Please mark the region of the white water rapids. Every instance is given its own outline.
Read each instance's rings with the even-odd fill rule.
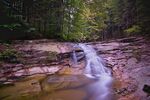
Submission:
[[[113,79],[112,81],[111,72],[108,68],[105,67],[104,62],[97,54],[95,50],[94,50],[92,46],[83,44],[78,44],[78,48],[79,46],[84,52],[86,60],[86,65],[84,73],[85,76],[91,79],[95,79],[97,80],[93,83],[87,86],[88,95],[91,96],[86,98],[84,99],[86,100],[112,100],[111,95],[111,86]],[[75,52],[74,51],[74,56],[76,56]],[[75,59],[75,62],[77,62],[77,59]],[[72,58],[76,58],[78,57],[74,57]]]

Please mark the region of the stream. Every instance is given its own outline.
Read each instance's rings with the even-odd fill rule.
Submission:
[[[91,79],[97,80],[94,83],[90,84],[87,88],[89,95],[94,94],[90,97],[89,96],[86,100],[91,100],[89,99],[88,98],[94,98],[92,100],[112,100],[111,97],[111,93],[110,89],[112,82],[111,71],[107,68],[105,67],[104,62],[101,57],[99,57],[96,53],[96,51],[91,47],[93,46],[83,44],[79,44],[79,47],[81,47],[81,50],[82,48],[85,54],[86,60],[86,65],[84,73],[85,76]]]
[[[149,41],[141,37],[134,38],[129,38],[119,39],[111,41],[101,42],[79,43],[76,44],[72,43],[53,42],[45,40],[37,40],[31,41],[19,42],[10,46],[10,49],[15,48],[21,55],[18,59],[19,63],[9,63],[4,61],[0,62],[0,100],[150,100],[149,95],[148,97],[147,92],[143,91],[143,87],[150,84],[150,77],[149,73],[150,69],[150,46]],[[2,47],[6,47],[2,44],[1,45]],[[1,50],[5,50],[5,48]]]
[[[111,75],[111,71],[107,68],[106,69],[105,64],[103,60],[100,56],[98,56],[96,52],[92,46],[83,44],[78,44],[74,47],[77,47],[83,50],[83,53],[85,57],[85,61],[86,65],[84,69],[84,71],[82,75],[72,75],[70,74],[66,75],[62,75],[56,74],[47,76],[43,75],[43,76],[36,75],[23,79],[18,82],[13,86],[2,88],[1,91],[0,99],[5,100],[112,100],[113,96],[112,85],[113,79]],[[78,64],[78,61],[77,52],[73,51],[73,57],[74,64]]]
[[[74,46],[76,49],[76,47],[82,49],[84,53],[85,57],[86,65],[84,71],[84,75],[65,75],[61,76],[57,75],[51,76],[47,78],[44,85],[42,86],[46,86],[49,87],[54,85],[56,90],[56,91],[51,94],[54,100],[56,99],[57,100],[112,100],[113,96],[112,97],[113,92],[111,87],[113,80],[111,75],[111,71],[107,68],[105,66],[104,62],[101,57],[100,57],[97,55],[95,50],[91,46],[83,44],[79,44]],[[77,55],[80,55],[73,51],[73,60],[74,64],[78,64],[78,59]],[[49,85],[47,83],[48,81]],[[59,89],[56,89],[57,88]]]

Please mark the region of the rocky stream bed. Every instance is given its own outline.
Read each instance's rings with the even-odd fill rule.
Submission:
[[[73,45],[76,43],[69,43],[65,42],[65,43],[55,41],[45,40],[26,40],[24,41],[15,41],[10,45],[0,44],[0,51],[8,49],[15,49],[21,55],[16,59],[15,57],[15,62],[9,61],[0,61],[0,100],[42,100],[59,100],[68,100],[70,99],[53,98],[57,95],[53,93],[54,89],[56,91],[62,88],[62,91],[57,94],[63,97],[65,97],[62,92],[77,92],[76,99],[71,100],[83,100],[83,95],[86,95],[82,91],[82,89],[77,91],[73,90],[73,88],[68,91],[65,91],[66,87],[71,84],[77,87],[84,84],[84,82],[91,81],[82,76],[85,65],[84,57],[83,55],[76,66],[72,61],[72,57]],[[98,55],[102,57],[106,64],[106,66],[112,70],[114,80],[113,87],[114,92],[113,93],[115,96],[115,100],[150,100],[149,94],[143,91],[143,85],[150,85],[150,41],[142,37],[132,37],[130,38],[126,38],[107,41],[99,42],[90,42],[85,44],[93,46],[96,50]],[[54,82],[49,87],[45,81],[46,78],[48,82],[49,80]],[[84,81],[73,83],[72,81],[78,78]],[[54,97],[44,96],[49,93],[53,94]],[[60,84],[55,84],[56,80],[62,83]],[[83,52],[77,49],[76,52]]]

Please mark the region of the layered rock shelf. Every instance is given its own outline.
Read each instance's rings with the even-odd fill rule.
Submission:
[[[118,39],[109,41],[99,42],[90,42],[85,44],[90,45],[92,45],[96,50],[98,55],[102,57],[105,62],[107,67],[111,69],[114,79],[114,86],[113,84],[115,94],[118,99],[116,100],[149,100],[148,94],[143,91],[143,86],[146,84],[150,85],[150,73],[149,75],[150,69],[150,41],[142,37],[132,37],[130,38]],[[85,65],[83,51],[79,49],[75,50],[80,57],[82,59],[78,60],[78,65],[74,65],[71,58],[72,54],[73,48],[74,43],[65,43],[57,42],[46,40],[33,40],[31,41],[24,41],[20,42],[16,41],[10,46],[12,47],[18,51],[21,55],[19,58],[19,63],[9,63],[1,61],[0,64],[0,82],[2,83],[6,83],[10,82],[12,83],[17,80],[14,77],[18,78],[24,76],[22,77],[31,76],[37,74],[46,74],[44,75],[56,74],[54,73],[65,75],[63,74],[78,75],[82,75]],[[4,44],[0,44],[1,49],[5,50],[5,46],[2,45]]]

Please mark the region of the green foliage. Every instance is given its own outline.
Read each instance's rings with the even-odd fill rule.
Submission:
[[[61,36],[64,40],[69,41],[80,41],[84,38],[83,35],[84,33],[88,33],[86,31],[86,19],[85,21],[84,16],[82,16],[84,8],[83,3],[84,5],[83,0],[69,0],[65,2],[64,14],[63,27],[63,31]]]
[[[123,31],[128,34],[126,35],[128,36],[140,33],[141,31],[141,27],[140,27],[137,25],[133,25],[133,26]]]
[[[90,22],[90,26],[94,27],[93,26],[95,27],[93,28],[97,31],[94,32],[101,31],[107,27],[107,24],[105,22],[109,20],[109,14],[108,10],[111,8],[110,3],[111,5],[111,0],[94,0],[94,1],[88,4],[89,9],[91,10],[91,14],[90,19],[93,19],[91,20],[87,20]]]
[[[71,33],[69,34],[63,34],[63,38],[66,42],[67,41],[80,42],[86,40],[88,37],[88,35],[84,33]]]
[[[31,33],[36,31],[36,28],[31,27],[25,31],[29,32],[27,33]]]
[[[13,23],[9,24],[6,24],[0,25],[0,29],[3,30],[17,31],[27,32],[28,33],[35,32],[36,30],[36,29],[32,27],[28,27],[30,26],[23,24],[25,25],[23,25],[19,23]]]
[[[64,14],[63,31],[61,36],[64,40],[71,41],[83,41],[88,39],[89,40],[95,39],[95,36],[97,39],[100,35],[99,34],[95,34],[93,38],[93,35],[95,33],[100,33],[100,31],[103,31],[107,26],[107,24],[105,22],[109,20],[109,16],[108,9],[110,9],[112,4],[111,0],[95,0],[91,1],[77,0],[69,0],[65,2]]]
[[[150,19],[150,6],[149,8],[150,4],[150,1],[146,0],[112,0],[113,2],[113,13],[115,17],[114,20],[115,18],[115,23],[123,28],[127,30],[123,31],[129,34],[138,33],[140,32],[140,34],[148,34],[150,31],[150,25],[149,27]],[[130,28],[128,29],[125,28],[128,28],[129,26]],[[131,27],[130,26],[133,26]]]
[[[21,24],[16,23],[14,24],[10,24],[0,25],[0,29],[4,29],[13,30],[17,30],[21,28]]]
[[[15,50],[13,49],[6,49],[6,50],[1,52],[0,55],[0,60],[3,61],[9,62],[12,63],[17,63],[18,62],[17,58],[19,57],[19,53]]]
[[[128,35],[130,34],[142,32],[148,33],[150,31],[149,22],[150,22],[149,1],[145,0],[90,0],[39,0],[33,1],[31,0],[31,4],[30,2],[26,3],[30,5],[24,5],[26,10],[22,13],[26,13],[22,15],[15,15],[11,14],[15,18],[9,18],[9,20],[5,23],[1,25],[0,26],[0,31],[2,30],[6,30],[4,33],[8,30],[10,32],[14,31],[20,33],[30,33],[29,37],[32,37],[33,33],[39,31],[38,36],[40,37],[41,35],[47,38],[62,38],[63,40],[70,41],[79,41],[96,39],[100,37],[107,37],[104,35],[110,35],[110,37],[113,36],[113,32],[116,33],[122,33],[123,29]],[[21,17],[26,17],[24,20],[31,24],[29,25],[24,25],[18,21],[13,21],[10,19],[17,19],[17,17],[21,19],[23,18]],[[9,17],[13,17],[10,14],[9,10],[5,9],[5,10],[1,12],[7,12]],[[6,8],[8,8],[2,5],[1,9]],[[6,19],[5,16],[0,17],[1,18]],[[95,34],[95,33],[99,33],[100,34]],[[30,10],[31,7],[31,12]],[[32,27],[34,26],[35,28]]]

